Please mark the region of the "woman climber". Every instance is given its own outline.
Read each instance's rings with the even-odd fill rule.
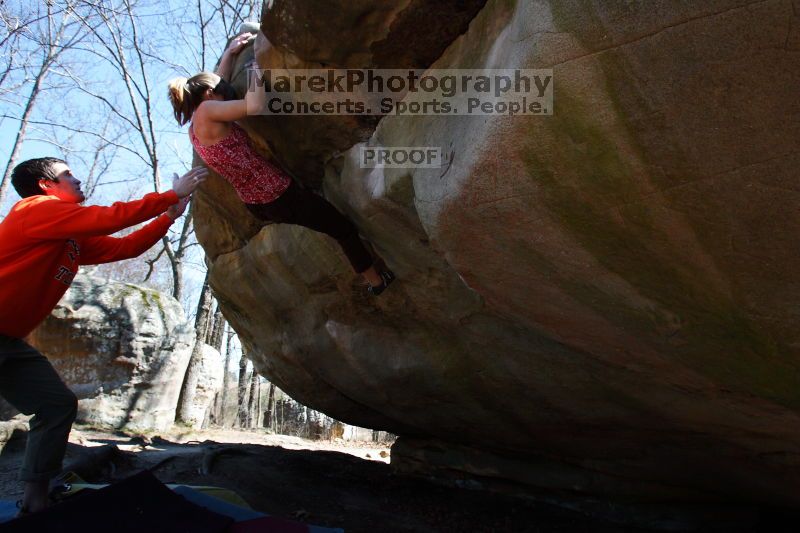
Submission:
[[[376,262],[361,240],[354,225],[325,199],[300,186],[284,172],[253,149],[246,132],[235,122],[247,116],[247,107],[244,99],[238,99],[232,87],[226,81],[232,70],[235,57],[254,35],[246,33],[235,38],[224,52],[216,73],[202,72],[190,78],[177,78],[169,82],[169,95],[176,120],[182,125],[191,122],[189,129],[190,140],[195,150],[208,166],[225,178],[233,187],[246,206],[257,218],[268,221],[300,225],[328,235],[337,240],[354,270],[367,280],[369,294],[378,295],[395,279],[391,270],[376,268]]]

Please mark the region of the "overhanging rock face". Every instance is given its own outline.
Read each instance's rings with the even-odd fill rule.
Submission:
[[[799,505],[800,359],[798,352],[800,284],[798,145],[800,138],[800,21],[791,3],[780,1],[648,2],[634,3],[490,0],[433,63],[436,68],[554,68],[555,111],[552,117],[388,117],[356,134],[339,122],[303,122],[302,132],[286,122],[282,134],[266,118],[250,119],[247,127],[258,143],[271,142],[273,151],[303,181],[302,168],[323,169],[325,195],[350,216],[400,278],[380,299],[366,299],[333,240],[298,227],[261,224],[251,218],[221,178],[210,179],[194,205],[198,235],[211,261],[212,283],[228,318],[249,348],[259,370],[298,400],[346,422],[401,434],[394,459],[469,471],[572,492],[640,500],[736,498]],[[281,32],[268,11],[262,26],[277,47],[256,49],[259,65],[320,60],[369,67],[376,56],[372,33],[385,35],[404,11],[374,8],[371,18],[331,18],[326,26],[335,41],[303,33],[319,2],[295,2],[296,16],[281,19]],[[357,165],[358,141],[375,146],[441,146],[453,159],[447,170],[365,170]],[[448,443],[470,451],[442,458]]]

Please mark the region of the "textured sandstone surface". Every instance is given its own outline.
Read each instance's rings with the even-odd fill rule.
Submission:
[[[313,162],[287,166],[303,181],[302,168],[324,168],[324,193],[353,219],[400,279],[379,299],[367,299],[333,241],[297,226],[262,225],[250,218],[221,179],[210,179],[194,205],[198,236],[211,262],[212,284],[228,318],[247,345],[258,369],[293,397],[342,421],[401,434],[392,459],[400,466],[465,470],[546,488],[632,500],[743,498],[799,506],[800,473],[800,313],[798,143],[800,136],[800,7],[789,1],[640,2],[491,0],[433,64],[438,68],[554,68],[556,109],[552,117],[385,117],[369,138],[337,137],[378,146],[441,146],[453,159],[448,168],[432,170],[367,170],[357,167],[357,146],[341,155],[308,146],[336,138],[343,122],[286,123],[281,134],[266,118],[251,119],[246,126],[260,144],[269,141],[278,160]],[[255,53],[262,68],[299,53],[301,60],[369,64],[364,45],[379,28],[391,27],[395,12],[374,8],[376,20],[353,28],[345,18],[331,18],[325,34],[304,48],[272,33],[269,12],[262,27],[276,45]],[[283,22],[300,42],[311,14]],[[323,2],[294,2],[310,13]],[[278,137],[308,140],[289,144]]]
[[[64,381],[79,398],[78,422],[136,430],[147,429],[164,430],[174,423],[178,396],[194,342],[194,334],[191,324],[187,324],[182,307],[177,300],[156,291],[125,283],[79,274],[68,291],[48,318],[29,336],[28,341],[48,357]],[[199,394],[197,410],[205,412],[211,399]],[[220,361],[218,379],[222,377]]]

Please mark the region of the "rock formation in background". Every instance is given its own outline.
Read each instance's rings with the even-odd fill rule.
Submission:
[[[488,0],[474,18],[476,2],[437,2],[436,34],[420,27],[437,68],[554,68],[555,110],[552,117],[456,116],[385,117],[376,125],[358,117],[252,117],[245,124],[253,139],[302,181],[317,187],[354,220],[399,278],[381,298],[367,299],[333,240],[300,227],[263,224],[252,218],[223,179],[212,175],[193,203],[197,234],[208,256],[214,292],[261,373],[301,402],[345,422],[399,433],[391,461],[407,468],[462,470],[548,489],[549,494],[583,494],[628,501],[752,499],[799,506],[800,400],[800,257],[797,171],[800,134],[800,22],[796,6],[784,1],[643,2]],[[378,66],[396,56],[422,62],[417,52],[400,53],[416,41],[401,22],[431,1],[377,2],[279,0],[264,16],[261,34],[253,52],[261,67],[315,65]],[[375,146],[440,146],[453,158],[447,169],[388,170],[359,168],[356,157],[359,142]],[[254,56],[249,50],[240,60],[239,68]]]
[[[183,310],[178,301],[163,293],[134,285],[81,274],[76,277],[71,287],[48,318],[29,336],[28,341],[48,357],[64,381],[79,397],[78,422],[134,430],[162,430],[172,426],[181,385],[194,342],[194,330],[186,321]],[[221,361],[218,368],[210,368],[209,376],[203,378],[204,390],[222,378]],[[206,394],[198,394],[198,404],[195,411],[205,412],[213,396]]]

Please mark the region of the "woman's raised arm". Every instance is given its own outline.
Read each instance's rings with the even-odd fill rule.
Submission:
[[[254,38],[254,34],[250,33],[244,33],[235,37],[223,54],[215,73],[227,81],[230,81],[230,76],[232,72],[233,65],[236,57],[247,44]]]

